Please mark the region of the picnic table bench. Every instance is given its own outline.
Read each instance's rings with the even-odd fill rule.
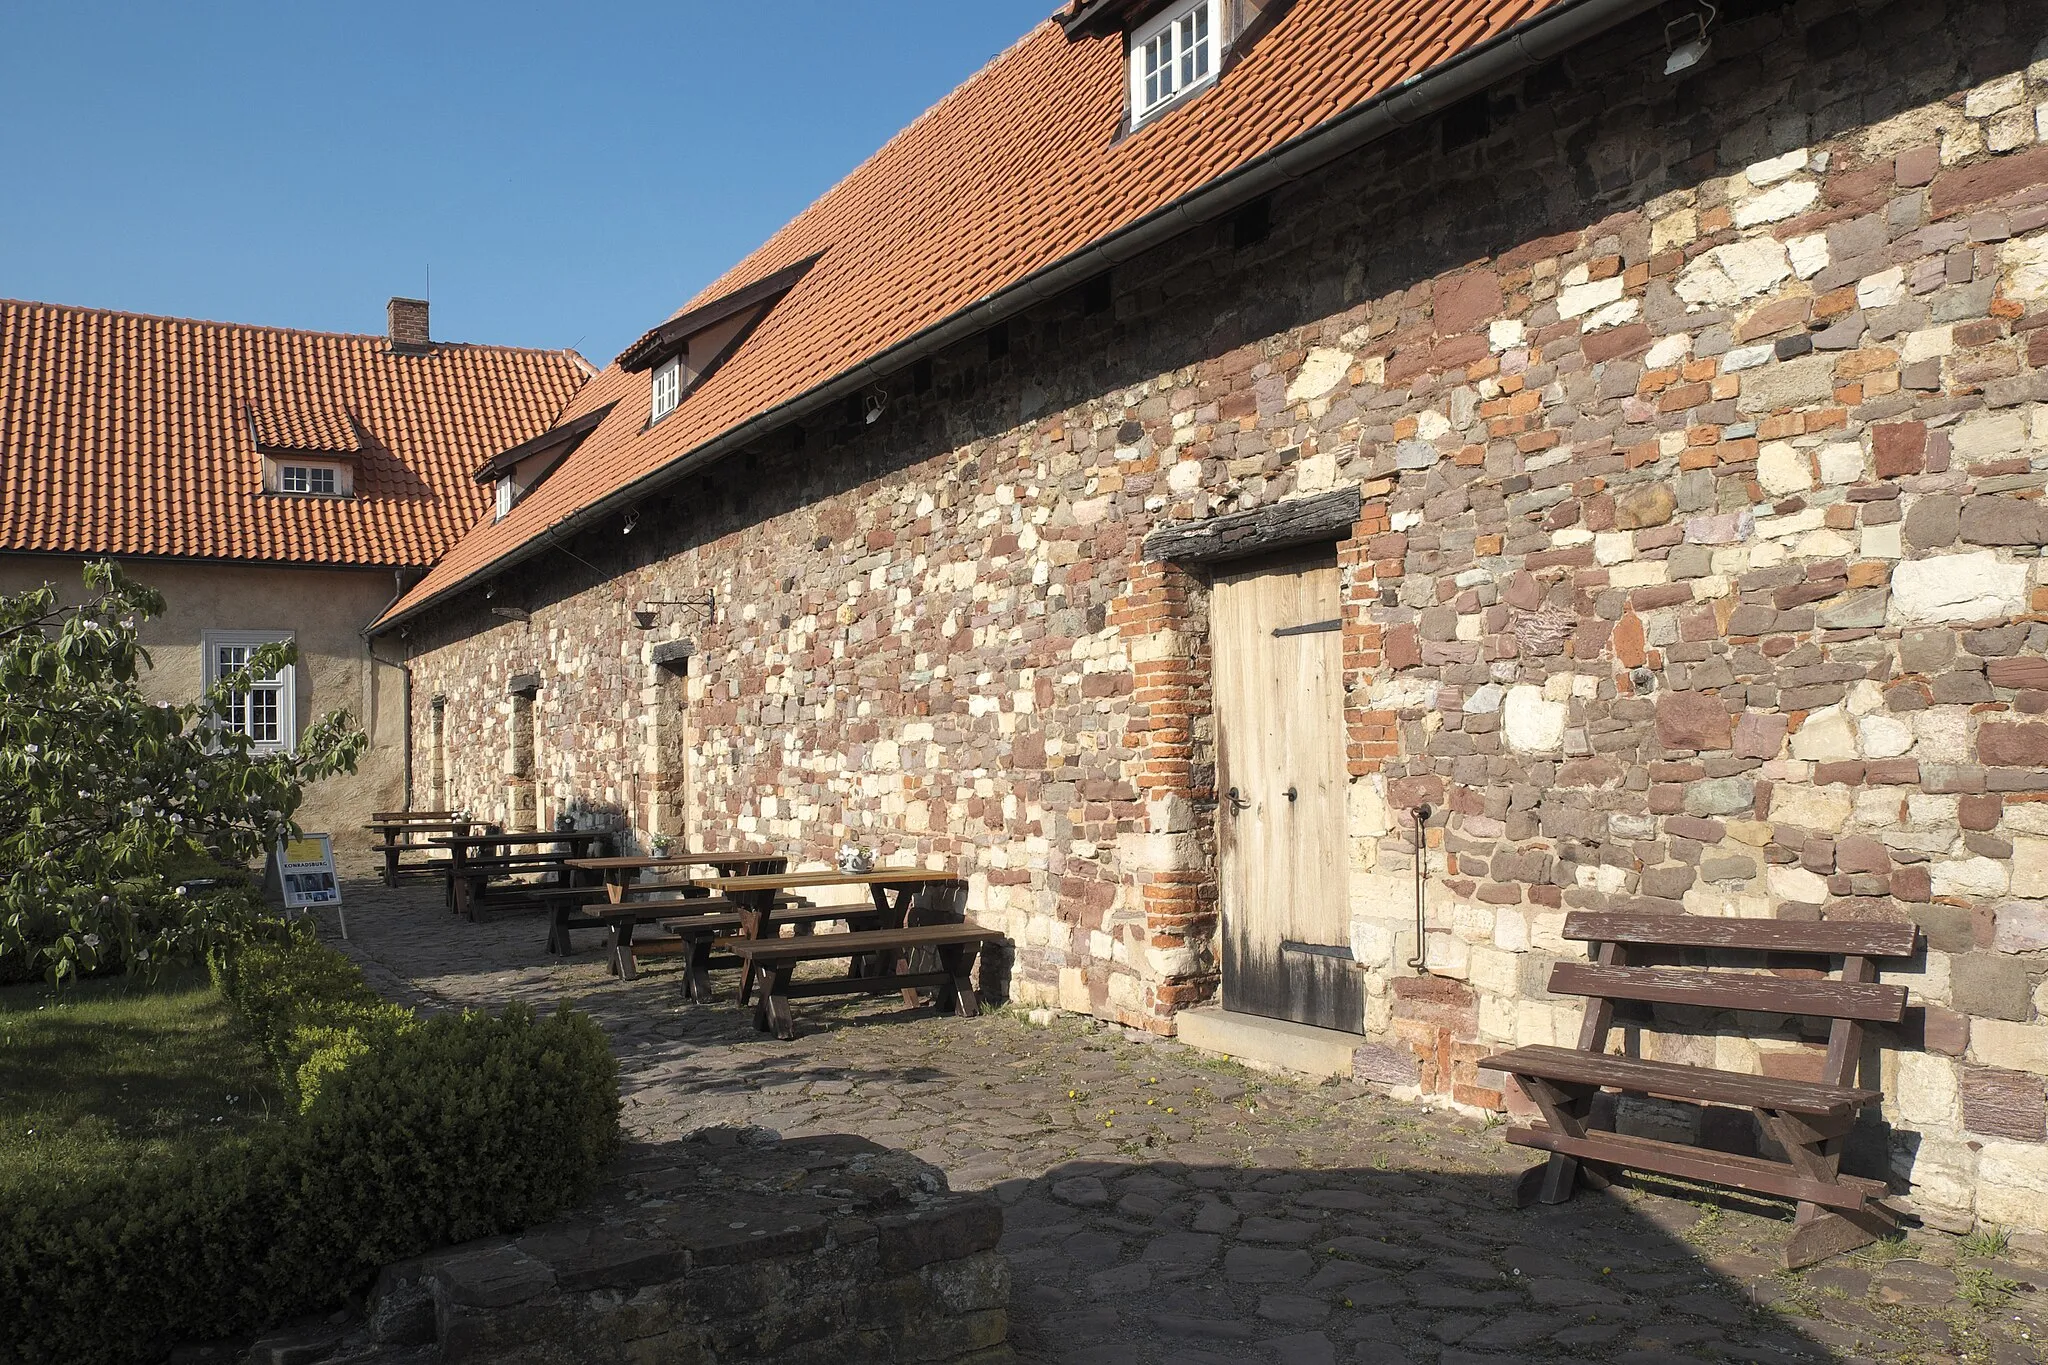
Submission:
[[[774,911],[778,896],[785,892],[835,887],[860,888],[869,892],[881,929],[900,928],[911,921],[914,901],[925,898],[924,919],[964,919],[966,884],[949,871],[914,868],[879,868],[860,872],[821,870],[725,878],[718,883],[718,890],[736,903],[743,917],[742,933],[746,938],[774,939]],[[750,998],[754,974],[753,965],[743,960],[739,1002],[744,1007]]]
[[[754,1012],[756,1027],[787,1041],[795,1036],[790,1003],[793,999],[852,993],[880,993],[901,989],[911,998],[922,987],[938,988],[941,1004],[950,1001],[957,1016],[974,1018],[980,1007],[971,979],[974,961],[984,943],[1004,937],[1000,932],[964,922],[787,938],[735,938],[728,943],[729,951],[740,960],[747,975],[759,972],[765,980]],[[872,974],[796,981],[793,973],[801,962],[870,955],[879,966]],[[904,954],[925,949],[936,951],[940,965],[936,971],[898,971]]]
[[[496,830],[496,825],[452,812],[377,812],[363,828],[378,835],[378,841],[372,848],[382,856],[382,877],[386,885],[395,886],[402,867],[401,856],[404,852],[429,850],[431,844],[419,841],[440,834],[467,835],[479,829],[488,832]],[[415,870],[429,870],[432,861],[413,865]]]
[[[1527,1171],[1516,1188],[1520,1205],[1565,1203],[1581,1185],[1602,1189],[1626,1170],[1649,1171],[1797,1201],[1797,1214],[1783,1254],[1788,1268],[1805,1266],[1893,1233],[1897,1219],[1879,1202],[1887,1184],[1840,1172],[1842,1145],[1861,1110],[1882,1101],[1882,1091],[1855,1085],[1865,1022],[1899,1022],[1907,1002],[1904,986],[1877,984],[1875,959],[1914,954],[1919,930],[1911,923],[1769,921],[1668,914],[1579,914],[1567,916],[1563,936],[1597,945],[1594,962],[1561,961],[1553,968],[1549,990],[1587,998],[1578,1047],[1525,1046],[1478,1063],[1511,1076],[1538,1107],[1544,1123],[1508,1129],[1507,1141],[1551,1153],[1544,1164]],[[1607,1054],[1618,1001],[1830,1019],[1826,1057],[1815,1082]],[[1594,1100],[1604,1091],[1753,1110],[1762,1131],[1785,1155],[1778,1160],[1617,1133],[1594,1125]],[[1762,972],[1710,971],[1700,955],[1718,950],[1750,955]],[[1839,980],[1826,980],[1826,961],[1839,956],[1843,963]],[[1802,975],[1772,975],[1797,958]]]
[[[578,929],[607,929],[608,971],[629,980],[635,978],[630,955],[635,949],[634,934],[637,925],[663,922],[685,914],[729,912],[736,910],[732,901],[711,894],[711,885],[688,884],[688,890],[703,893],[621,903],[590,901],[591,886],[548,888],[542,893],[550,905],[549,952],[567,956],[573,952],[571,932]],[[790,895],[782,900],[790,908],[804,908],[808,903]]]
[[[714,997],[709,972],[716,967],[743,966],[742,958],[726,950],[744,935],[745,917],[738,910],[712,911],[659,921],[674,937],[625,945],[621,965],[629,971],[637,958],[685,957],[684,998],[707,1003]],[[878,917],[868,905],[801,905],[776,911],[775,928],[787,927],[799,938],[810,936],[818,925],[845,921],[851,930],[874,929]]]
[[[583,855],[588,848],[608,846],[612,836],[608,831],[579,830],[575,831],[545,831],[438,837],[430,842],[450,851],[450,863],[446,871],[449,906],[453,911],[475,921],[480,906],[490,898],[492,874],[519,872],[559,872],[565,884],[572,884],[580,874],[567,865],[569,858]],[[509,851],[519,846],[535,846],[532,853],[517,853]]]

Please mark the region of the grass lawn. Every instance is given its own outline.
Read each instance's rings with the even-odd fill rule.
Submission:
[[[123,978],[86,981],[56,993],[40,983],[0,988],[0,1187],[31,1165],[85,1169],[171,1150],[208,1145],[229,1134],[245,1133],[285,1110],[262,1053],[236,1030],[228,1007],[201,970],[192,970],[141,990]]]

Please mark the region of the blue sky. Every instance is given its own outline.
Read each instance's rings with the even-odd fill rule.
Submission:
[[[382,331],[385,298],[431,288],[436,338],[579,349],[600,365],[751,249],[936,100],[1052,11],[1057,0],[896,0],[888,4],[779,0],[617,6],[498,3],[94,3],[0,4],[0,136],[11,187],[0,216],[0,296],[339,331]]]

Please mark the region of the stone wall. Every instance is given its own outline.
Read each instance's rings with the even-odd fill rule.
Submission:
[[[1912,918],[1930,950],[1892,976],[1912,989],[1911,1026],[1871,1044],[1886,1120],[1860,1139],[1931,1221],[2048,1227],[2043,1075],[2048,1075],[2048,562],[2040,558],[2048,434],[2048,71],[2036,5],[1816,2],[1727,6],[1708,66],[1685,82],[1662,79],[1660,27],[1636,24],[1439,123],[1395,137],[1277,196],[1269,219],[1217,224],[1116,271],[1107,311],[1076,295],[899,379],[882,422],[817,424],[646,503],[631,537],[609,527],[495,585],[531,622],[495,622],[474,597],[415,632],[416,737],[426,753],[429,697],[446,699],[450,800],[507,812],[511,676],[535,671],[541,818],[575,807],[707,844],[757,840],[822,856],[844,838],[971,872],[974,913],[1014,939],[1013,993],[1157,1030],[1215,990],[1212,756],[1201,576],[1142,557],[1151,528],[1357,484],[1365,511],[1339,553],[1345,576],[1354,954],[1368,967],[1366,1073],[1403,1091],[1490,1110],[1508,1100],[1474,1062],[1500,1044],[1572,1040],[1580,1007],[1544,991],[1568,909],[1650,909],[1724,915]],[[1647,1055],[1809,1076],[1820,1063],[1811,1035],[1746,1020],[1700,1042],[1641,1036]],[[1432,803],[1427,972],[1413,973],[1410,806]],[[709,597],[713,607],[664,607],[647,633],[627,619],[635,602]],[[687,677],[655,646],[688,639]]]
[[[516,1365],[640,1361],[962,1363],[990,1365],[1015,1358],[1008,1345],[1009,1269],[995,1247],[1003,1222],[993,1197],[949,1194],[941,1173],[911,1157],[850,1136],[781,1141],[762,1131],[712,1130],[685,1141],[642,1148],[623,1161],[615,1181],[569,1221],[441,1252],[385,1270],[362,1323],[317,1331],[304,1354],[286,1356],[273,1348],[300,1340],[302,1332],[258,1345],[262,1358],[383,1360],[408,1347],[429,1347],[432,1360]]]

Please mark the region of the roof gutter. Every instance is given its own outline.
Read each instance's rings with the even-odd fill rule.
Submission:
[[[1657,6],[1661,0],[1562,0],[1540,14],[1277,146],[1094,243],[1018,281],[858,364],[824,384],[744,421],[688,454],[629,483],[536,534],[448,588],[372,628],[380,633],[415,617],[481,577],[503,571],[655,493],[659,488],[716,463],[779,428],[802,420],[1048,299],[1064,294],[1104,271],[1231,212],[1389,134],[1425,121],[1449,106],[1552,59],[1594,36]]]

